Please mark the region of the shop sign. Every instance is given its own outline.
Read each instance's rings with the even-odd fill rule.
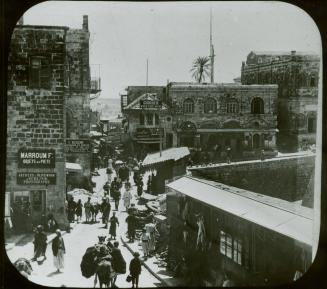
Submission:
[[[21,172],[17,173],[17,184],[20,185],[55,185],[56,183],[56,173],[24,173]]]
[[[161,101],[157,100],[141,100],[140,103],[140,107],[144,109],[148,108],[149,109],[159,109],[161,106]]]
[[[67,153],[89,153],[90,151],[91,146],[90,144],[90,140],[86,139],[67,139],[65,148]]]
[[[20,149],[18,152],[18,167],[21,168],[55,168],[55,150],[53,149]]]
[[[139,138],[147,138],[160,137],[160,131],[162,136],[163,132],[163,128],[137,128],[136,133],[136,137]]]

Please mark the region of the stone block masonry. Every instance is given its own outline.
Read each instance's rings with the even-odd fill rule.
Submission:
[[[14,31],[12,38],[8,69],[9,73],[8,101],[7,146],[6,179],[6,191],[11,193],[11,205],[16,201],[29,201],[31,210],[31,221],[34,226],[43,223],[46,215],[53,214],[63,230],[68,225],[65,213],[66,182],[65,171],[65,152],[64,148],[65,126],[64,120],[65,110],[64,105],[65,93],[64,89],[65,83],[65,38],[68,27],[34,26],[18,26]],[[55,155],[54,166],[45,168],[37,165],[23,167],[19,165],[19,153],[21,149],[32,151],[44,151],[53,150]],[[24,180],[19,181],[17,176],[22,173],[39,176],[28,181],[24,185]],[[44,177],[47,173],[51,175],[55,174],[55,184],[51,182]]]
[[[283,199],[292,202],[305,199],[305,205],[311,207],[313,203],[313,182],[309,180],[312,179],[314,174],[315,158],[314,154],[308,156],[279,158],[262,161],[251,161],[226,164],[222,164],[212,167],[195,168],[191,170],[193,176],[203,177],[228,185],[270,196]]]

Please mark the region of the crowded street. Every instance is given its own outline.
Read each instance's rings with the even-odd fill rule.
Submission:
[[[319,246],[321,181],[321,136],[322,70],[321,37],[315,24],[302,10],[278,1],[228,3],[223,1],[201,2],[178,2],[46,1],[8,19],[16,26],[6,28],[8,39],[7,71],[4,140],[5,178],[3,182],[4,206],[5,288],[30,289],[35,284],[52,287],[110,288],[277,286],[301,279],[315,261]],[[15,284],[17,275],[25,285]],[[320,288],[312,283],[309,288]]]
[[[32,262],[33,271],[29,278],[30,281],[43,285],[58,287],[62,286],[71,287],[93,287],[94,281],[94,277],[86,278],[81,275],[80,264],[83,256],[87,248],[95,245],[98,241],[98,236],[109,236],[108,231],[101,222],[101,213],[98,214],[96,223],[85,224],[85,215],[83,212],[82,222],[78,223],[71,223],[72,228],[70,232],[63,235],[64,242],[67,249],[65,256],[65,267],[62,272],[57,273],[53,264],[53,258],[51,250],[51,242],[48,246],[46,253],[46,259],[41,265],[36,262]],[[33,236],[29,234],[22,238],[15,247],[7,251],[8,256],[13,263],[19,258],[31,259],[33,255]],[[119,242],[119,247],[128,266],[133,257],[131,252],[121,243],[120,236],[125,236],[127,229],[127,225],[125,221],[127,215],[122,200],[119,205],[119,209],[116,215],[119,221],[119,225],[117,229],[117,234]],[[143,267],[140,277],[139,284],[140,287],[160,287],[161,283],[158,279],[151,274],[147,269]],[[99,169],[99,176],[94,176],[93,179],[96,184],[95,192],[93,200],[103,197],[103,186],[107,180],[106,169]],[[126,280],[128,273],[117,276],[116,287],[121,288],[131,287]],[[87,196],[83,195],[75,200],[82,199],[83,204],[87,200]],[[113,209],[114,207],[114,202],[110,202]],[[135,186],[131,187],[136,190]],[[135,196],[133,200],[135,203]]]

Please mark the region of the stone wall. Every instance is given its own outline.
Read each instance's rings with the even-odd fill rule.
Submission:
[[[46,207],[42,213],[52,213],[63,228],[67,223],[65,215],[65,162],[64,139],[64,96],[65,74],[65,56],[64,45],[67,28],[61,27],[33,26],[18,26],[14,31],[12,38],[8,69],[10,82],[8,89],[7,108],[8,115],[7,124],[7,150],[6,173],[6,190],[11,193],[20,191],[41,190],[47,190],[46,197]],[[55,167],[46,169],[38,168],[18,168],[18,152],[20,148],[29,149],[55,149]],[[17,172],[56,173],[56,185],[17,185]],[[39,218],[33,222],[40,222]]]
[[[306,205],[312,207],[313,193],[313,182],[309,185],[314,173],[315,159],[314,155],[307,156],[271,159],[263,161],[252,161],[228,164],[222,164],[212,167],[199,168],[191,169],[192,175],[209,179],[228,185],[270,196],[283,199],[291,202],[305,199]]]
[[[89,139],[89,135],[91,122],[90,101],[90,75],[89,52],[89,42],[90,34],[88,30],[87,17],[86,15],[83,19],[83,29],[71,29],[67,30],[66,43],[67,64],[68,68],[67,75],[68,81],[66,99],[66,111],[67,123],[66,134],[67,138],[76,139]],[[91,170],[91,153],[67,153],[67,157],[70,161],[79,163],[82,167],[84,175],[89,175]]]

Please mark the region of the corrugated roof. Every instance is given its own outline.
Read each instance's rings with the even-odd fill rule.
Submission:
[[[227,212],[271,230],[306,244],[312,245],[313,237],[313,222],[312,218],[313,210],[311,210],[312,214],[306,216],[294,210],[286,210],[280,206],[267,203],[264,199],[255,199],[248,196],[239,194],[216,186],[212,182],[192,177],[183,177],[167,185],[167,187],[212,206]]]
[[[148,154],[144,160],[143,159],[142,165],[145,166],[154,164],[170,160],[174,160],[175,161],[180,159],[190,154],[188,147],[176,147],[178,148],[173,148],[167,149],[162,151],[160,157],[160,152],[152,153],[153,154]]]

